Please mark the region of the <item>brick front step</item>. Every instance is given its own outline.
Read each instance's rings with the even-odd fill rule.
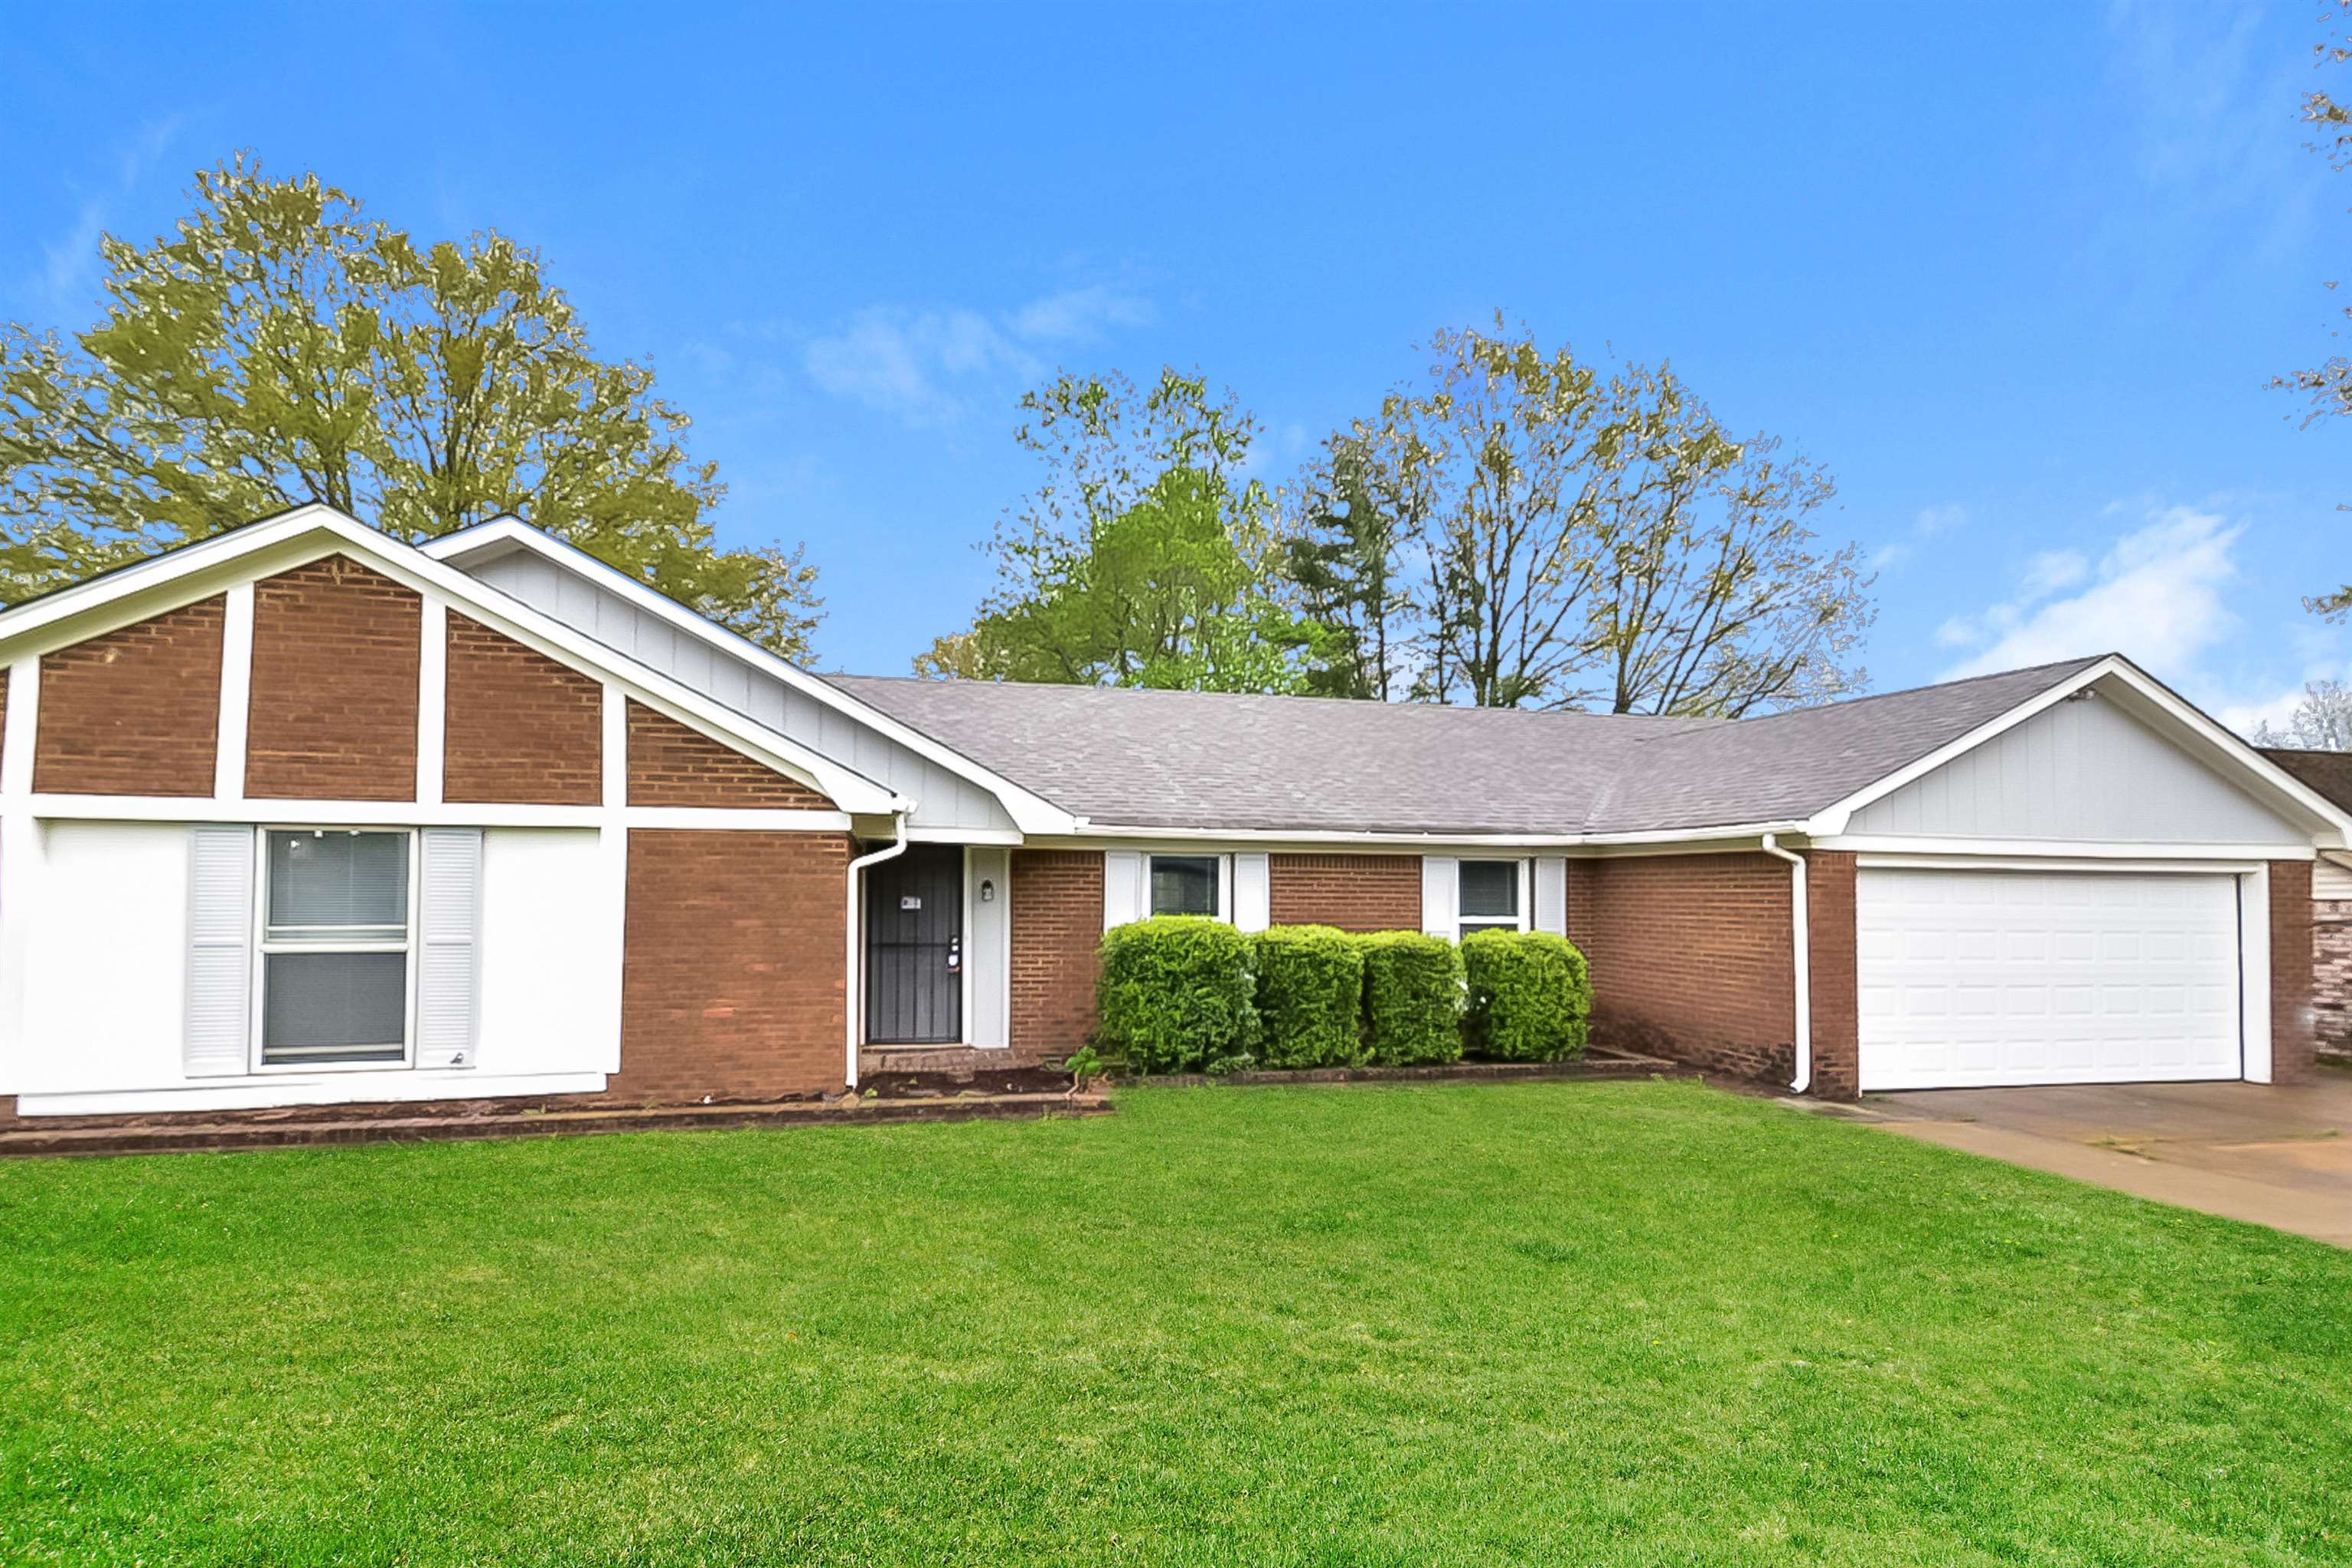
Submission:
[[[803,1100],[730,1105],[570,1109],[467,1115],[341,1116],[326,1110],[309,1120],[258,1121],[175,1120],[169,1122],[49,1127],[20,1121],[0,1133],[0,1155],[68,1155],[283,1147],[378,1142],[528,1137],[656,1130],[867,1124],[1098,1115],[1111,1109],[1100,1093],[965,1094],[954,1099]]]

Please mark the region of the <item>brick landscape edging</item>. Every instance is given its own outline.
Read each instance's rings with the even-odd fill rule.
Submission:
[[[1369,1067],[1255,1070],[1219,1076],[1202,1074],[1170,1074],[1113,1079],[1117,1086],[1177,1087],[1447,1081],[1474,1082],[1528,1080],[1604,1080],[1646,1078],[1656,1075],[1696,1076],[1696,1069],[1685,1063],[1644,1056],[1596,1054],[1579,1060],[1557,1062],[1469,1062],[1412,1067]]]

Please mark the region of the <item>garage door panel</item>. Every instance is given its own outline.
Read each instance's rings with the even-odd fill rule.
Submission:
[[[1864,1089],[2234,1078],[2241,1072],[2236,886],[2231,875],[2078,872],[2048,873],[1864,868],[1857,880],[1857,943]]]

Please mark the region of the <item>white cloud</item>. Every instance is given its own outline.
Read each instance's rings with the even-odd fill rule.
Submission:
[[[1944,673],[1948,679],[2116,650],[2173,679],[2196,669],[2200,658],[2233,629],[2237,619],[2223,604],[2222,588],[2237,575],[2231,552],[2243,530],[2214,514],[2176,506],[2155,514],[2145,526],[2116,540],[2093,570],[2085,558],[2076,552],[2044,552],[2025,563],[2014,595],[1973,616],[1954,616],[1937,630],[1939,644],[1975,650]]]
[[[1053,347],[1100,342],[1113,328],[1142,324],[1151,318],[1149,301],[1104,285],[1051,294],[995,316],[967,308],[925,309],[879,306],[859,310],[840,330],[811,338],[803,347],[803,366],[821,388],[919,426],[950,425],[962,416],[972,395],[1041,378],[1047,363],[1041,352]]]
[[[1150,301],[1102,283],[1081,289],[1065,291],[1030,302],[1012,313],[1009,325],[1014,335],[1033,342],[1087,343],[1100,341],[1109,328],[1148,324],[1152,316]]]
[[[1924,508],[1916,513],[1909,537],[1894,539],[1881,545],[1870,559],[1870,567],[1874,572],[1885,572],[1899,566],[1917,554],[1920,542],[1958,527],[1968,521],[1967,510],[1958,503],[1943,503]]]
[[[118,205],[133,191],[167,148],[180,127],[179,116],[171,116],[142,125],[116,153],[116,178],[110,185],[83,196],[71,223],[55,238],[42,242],[41,286],[51,305],[61,310],[82,302],[77,298],[95,273],[99,262],[98,246]]]

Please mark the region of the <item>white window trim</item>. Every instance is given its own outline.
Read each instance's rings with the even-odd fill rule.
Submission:
[[[1500,857],[1460,857],[1455,863],[1455,904],[1456,941],[1473,930],[1503,930],[1525,932],[1532,930],[1531,859],[1523,858],[1513,860]],[[1480,916],[1463,913],[1461,907],[1461,878],[1463,869],[1471,864],[1491,864],[1499,862],[1516,865],[1516,916]]]
[[[419,841],[415,828],[404,825],[376,825],[269,823],[256,825],[255,846],[248,1070],[254,1077],[415,1070],[415,1063],[419,965],[416,956],[420,916]],[[306,942],[273,942],[268,940],[268,843],[273,832],[377,832],[404,834],[407,839],[407,928],[402,942],[345,942],[330,945]],[[273,953],[313,953],[399,952],[405,955],[402,1054],[399,1058],[339,1062],[308,1059],[273,1063],[264,1061],[267,958]]]
[[[1181,849],[1146,851],[1143,856],[1141,901],[1143,918],[1156,918],[1151,903],[1152,864],[1159,858],[1214,861],[1216,869],[1215,910],[1207,917],[1223,923],[1234,924],[1233,892],[1233,858],[1231,854],[1193,852]]]

